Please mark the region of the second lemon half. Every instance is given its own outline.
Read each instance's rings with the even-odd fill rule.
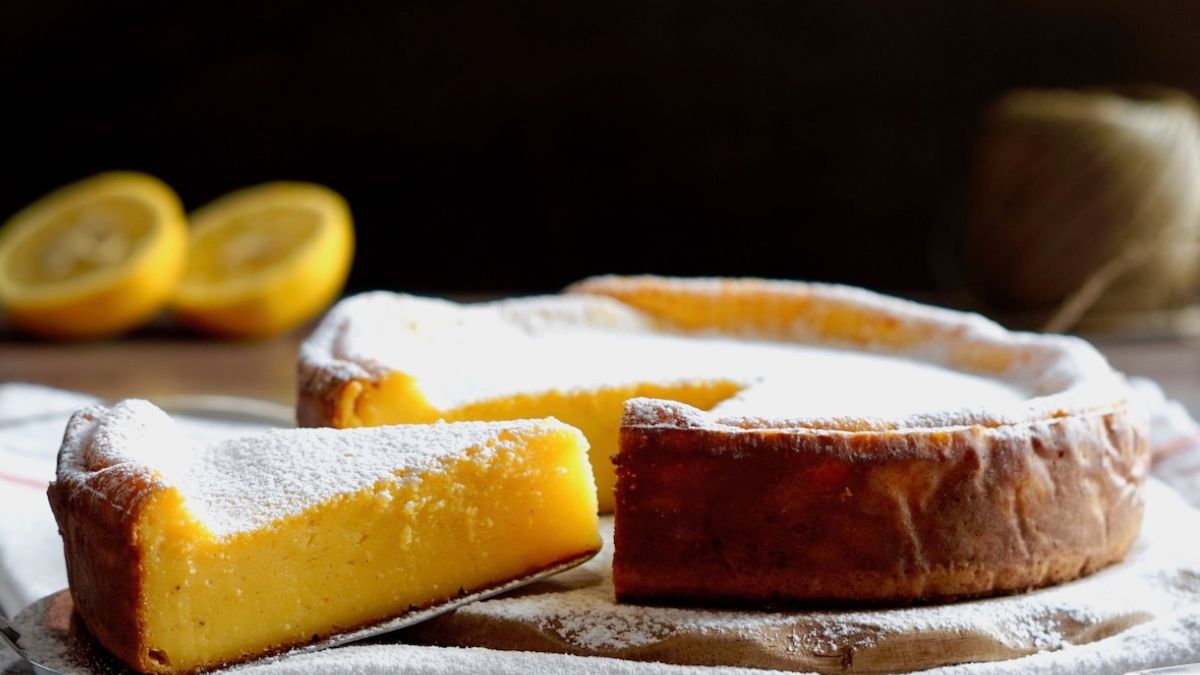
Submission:
[[[350,270],[354,244],[353,222],[346,201],[332,190],[316,184],[280,182],[256,186],[225,195],[192,213],[188,264],[172,305],[179,321],[210,333],[237,338],[267,337],[293,328],[320,312],[338,295]]]

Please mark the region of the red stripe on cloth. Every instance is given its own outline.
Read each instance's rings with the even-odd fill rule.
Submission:
[[[1153,449],[1152,454],[1155,461],[1159,461],[1176,454],[1191,447],[1200,445],[1200,431],[1183,436],[1178,437]]]
[[[41,481],[22,476],[0,472],[0,481],[4,481],[20,485],[37,489],[44,489],[49,484],[45,481]]]

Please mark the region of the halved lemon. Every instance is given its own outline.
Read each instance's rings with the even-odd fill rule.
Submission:
[[[180,322],[214,334],[238,338],[259,338],[281,333],[315,316],[336,298],[348,275],[353,255],[354,233],[349,207],[341,196],[324,186],[306,183],[277,182],[251,187],[221,197],[192,213],[187,267],[172,304]]]
[[[108,172],[77,182],[41,198],[12,217],[0,229],[0,298],[15,326],[36,334],[63,339],[89,339],[115,335],[146,322],[168,301],[185,266],[187,237],[186,220],[179,198],[166,184],[151,176],[133,172]]]

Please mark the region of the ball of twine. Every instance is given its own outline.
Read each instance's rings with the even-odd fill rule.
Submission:
[[[992,305],[1006,309],[1043,310],[1053,314],[1047,329],[1066,330],[1089,310],[1132,311],[1182,306],[1194,301],[1200,282],[1200,132],[1194,100],[1183,92],[1159,87],[1106,91],[1028,90],[1011,93],[998,102],[986,117],[976,156],[964,246],[964,271],[974,290]]]

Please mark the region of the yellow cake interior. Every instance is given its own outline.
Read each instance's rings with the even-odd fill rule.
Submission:
[[[203,515],[217,508],[241,508],[255,500],[239,495],[237,504],[219,504],[211,495],[196,500],[196,486],[184,478],[173,486],[171,476],[196,473],[161,469],[158,484],[137,508],[130,551],[79,550],[70,533],[72,514],[59,515],[68,543],[69,564],[86,564],[87,556],[137,555],[140,559],[137,654],[121,654],[122,645],[107,645],[136,667],[163,672],[179,672],[237,660],[358,627],[501,583],[598,549],[595,490],[582,434],[554,419],[515,424],[475,425],[468,435],[455,425],[435,425],[422,430],[422,443],[437,442],[439,429],[453,430],[431,460],[426,447],[419,462],[398,457],[395,471],[350,491],[338,489],[301,509],[261,522],[235,515],[207,523]],[[415,430],[414,426],[344,431],[290,430],[298,456],[323,444],[332,450],[313,453],[311,462],[355,461],[353,447]],[[102,594],[81,602],[88,623],[113,619],[87,615],[87,609],[104,603],[103,588],[72,588],[77,594]],[[310,442],[310,434],[346,434],[357,438]],[[293,479],[282,473],[278,479],[257,482],[261,491]],[[253,490],[254,477],[232,477]],[[286,471],[306,472],[302,458]],[[271,514],[285,512],[276,499]],[[226,469],[238,463],[221,460]]]
[[[340,426],[351,427],[467,420],[495,421],[552,416],[581,430],[588,439],[600,510],[611,511],[615,474],[611,468],[611,456],[617,452],[619,428],[625,402],[636,397],[662,398],[681,402],[706,410],[736,394],[741,388],[738,383],[726,380],[691,381],[661,384],[648,382],[631,385],[584,390],[523,393],[442,410],[429,405],[411,377],[402,373],[394,373],[378,383],[356,384],[360,395],[345,397]]]

